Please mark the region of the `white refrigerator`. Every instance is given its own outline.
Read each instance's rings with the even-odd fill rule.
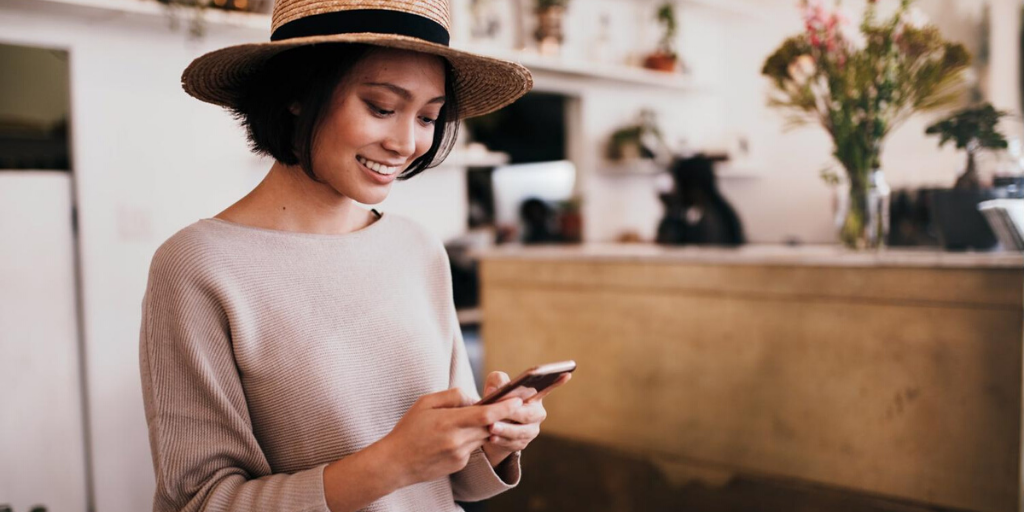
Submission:
[[[56,171],[0,171],[0,505],[10,505],[15,512],[27,512],[32,506],[43,505],[50,512],[83,512],[87,509],[85,446],[83,424],[83,399],[77,314],[71,173]]]

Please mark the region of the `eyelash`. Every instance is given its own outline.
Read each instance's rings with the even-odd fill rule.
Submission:
[[[371,103],[367,103],[372,113],[376,116],[380,118],[386,118],[395,113],[393,110],[388,110],[382,109]],[[424,124],[429,125],[433,125],[436,123],[436,119],[432,119],[424,116],[419,118]]]

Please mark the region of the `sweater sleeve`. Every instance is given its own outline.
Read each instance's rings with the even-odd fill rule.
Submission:
[[[151,267],[143,306],[139,356],[145,409],[156,481],[153,512],[187,511],[222,512],[328,512],[323,485],[324,464],[289,474],[274,474],[254,434],[242,385],[233,354],[227,316],[218,297],[216,281],[208,271],[158,250]]]
[[[472,455],[466,467],[450,476],[454,496],[457,501],[470,502],[485,500],[517,486],[520,480],[520,451],[514,452],[496,467],[492,467],[482,448],[478,448]],[[479,397],[453,304],[451,311],[454,333],[451,373],[452,384],[460,388],[476,401]]]

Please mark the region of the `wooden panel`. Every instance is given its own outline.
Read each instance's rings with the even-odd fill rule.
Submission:
[[[574,441],[545,432],[532,443],[522,461],[523,479],[514,491],[502,493],[486,501],[486,512],[854,512],[954,512],[954,509],[945,509],[795,480],[747,474],[723,478],[683,478],[674,473],[666,473],[661,465],[646,457],[589,443]],[[467,512],[478,510],[467,506]]]
[[[978,306],[1006,307],[1018,310],[1024,307],[1024,269],[952,269],[867,267],[863,268],[837,267],[796,267],[688,264],[549,261],[523,260],[484,260],[481,266],[484,280],[494,285],[517,286],[599,287],[616,289],[683,292],[694,294],[721,295],[745,294],[762,296],[853,300],[857,299],[911,302],[934,302]]]
[[[787,269],[790,280],[768,275],[775,269],[655,266],[610,264],[580,266],[532,261],[528,264],[488,262],[483,287],[486,367],[514,372],[537,363],[573,358],[581,365],[572,383],[546,401],[550,414],[544,432],[638,452],[684,458],[718,466],[801,479],[946,506],[989,511],[1016,511],[1020,447],[1022,311],[1004,293],[995,301],[981,293],[980,286],[1020,283],[1019,275],[1006,274],[994,281],[990,272],[865,269]],[[693,279],[706,290],[670,285],[668,277]]]

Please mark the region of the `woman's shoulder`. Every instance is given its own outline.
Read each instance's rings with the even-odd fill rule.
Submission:
[[[410,244],[412,250],[416,248],[433,252],[444,251],[444,246],[442,241],[439,236],[429,229],[423,224],[412,217],[388,212],[384,212],[384,216],[379,222],[387,219],[393,235],[397,235],[402,240]]]
[[[225,241],[223,237],[219,237],[214,226],[209,219],[203,219],[195,222],[179,230],[162,243],[155,252],[152,259],[150,269],[151,274],[179,275],[186,274],[194,275],[201,274],[216,267],[219,262],[225,259],[228,252],[223,246]]]

